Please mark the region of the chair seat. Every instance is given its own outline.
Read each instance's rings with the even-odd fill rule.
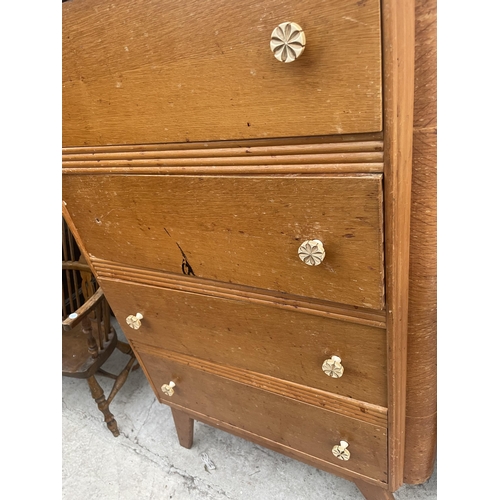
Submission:
[[[71,330],[62,332],[62,375],[77,378],[87,378],[95,374],[97,371],[111,355],[117,344],[117,337],[114,329],[110,326],[109,341],[104,343],[103,348],[97,358],[93,358],[88,349],[87,336],[83,333],[81,322]],[[92,327],[95,339],[97,334],[97,326],[92,321]]]

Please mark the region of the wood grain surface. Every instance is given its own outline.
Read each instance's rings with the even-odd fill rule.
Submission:
[[[180,364],[171,360],[159,350],[156,355],[143,351],[136,345],[137,351],[152,381],[155,392],[160,401],[166,404],[172,403],[218,420],[311,455],[345,469],[386,482],[387,451],[386,447],[387,435],[385,428],[345,417],[286,397],[282,397]],[[340,461],[333,456],[331,448],[342,440],[348,441],[351,457],[349,461]],[[174,395],[170,398],[162,393],[160,387],[172,380],[176,385]]]
[[[386,352],[385,333],[383,329],[343,322],[256,304],[158,288],[151,286],[127,284],[101,278],[100,283],[119,323],[129,339],[146,344],[190,355],[220,364],[253,371],[382,406],[387,407],[386,378]],[[342,378],[334,379],[325,375],[321,368],[324,361],[334,355],[339,356],[345,369]],[[125,317],[139,312],[144,316],[141,327],[137,330],[130,329],[125,322]]]
[[[63,4],[63,144],[67,146],[177,142],[371,132],[382,131],[380,6],[378,0],[301,0],[264,0],[241,3],[224,0],[201,0],[194,2],[155,0],[143,1],[74,0]],[[297,61],[287,64],[277,61],[270,49],[271,33],[277,25],[287,20],[299,23],[306,33],[307,43],[305,51]]]
[[[408,364],[406,422],[406,446],[404,476],[405,483],[418,484],[425,482],[433,473],[436,454],[437,413],[437,111],[436,107],[437,91],[437,0],[416,0],[415,107],[413,143],[413,165],[410,258],[409,312],[408,325]]]
[[[393,492],[403,484],[405,433],[407,338],[408,310],[411,179],[412,169],[412,148],[414,81],[415,10],[414,1],[382,0],[383,19],[384,123],[384,210],[387,309],[389,426],[388,460],[389,488]]]
[[[382,309],[384,305],[382,215],[382,190],[381,175],[375,174],[338,176],[274,176],[270,177],[194,176],[63,176],[63,196],[68,209],[90,256],[136,266],[187,274],[198,277],[274,290],[373,309]],[[326,257],[320,266],[308,266],[299,259],[297,252],[301,242],[319,238],[325,246]]]

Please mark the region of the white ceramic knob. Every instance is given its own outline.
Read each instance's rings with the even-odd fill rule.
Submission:
[[[174,393],[174,388],[176,384],[172,381],[171,380],[169,384],[163,384],[161,387],[162,392],[171,397]]]
[[[303,52],[305,48],[306,40],[305,34],[300,26],[293,22],[284,22],[277,26],[273,31],[271,37],[270,47],[274,55],[279,61],[287,63],[295,61]]]
[[[332,450],[333,455],[340,460],[346,461],[349,460],[350,456],[350,452],[347,450],[348,444],[346,441],[340,441],[340,444],[333,447]]]
[[[320,240],[315,239],[305,241],[301,244],[298,250],[298,254],[300,259],[306,264],[311,266],[315,266],[320,264],[323,260],[325,256],[325,252],[323,244]]]
[[[143,319],[143,315],[141,313],[137,313],[135,316],[131,315],[126,318],[126,323],[133,329],[139,329],[141,325],[141,320]]]
[[[331,359],[325,360],[322,366],[322,370],[323,370],[325,374],[333,378],[341,378],[344,372],[344,368],[341,362],[341,358],[337,356],[332,356]]]

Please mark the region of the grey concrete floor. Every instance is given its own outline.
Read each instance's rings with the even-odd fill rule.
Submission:
[[[169,407],[158,403],[142,371],[135,370],[110,406],[117,421],[121,434],[116,438],[109,432],[91,396],[85,380],[62,378],[62,438],[63,444],[62,499],[67,500],[139,500],[143,499],[206,500],[236,500],[240,499],[271,500],[303,500],[313,498],[326,498],[334,500],[362,500],[363,496],[352,483],[196,421],[193,447],[189,451],[179,446]],[[396,500],[437,500],[437,471],[425,484],[415,486],[405,485],[395,493]],[[118,370],[128,359],[117,350],[103,367],[109,371]],[[205,452],[216,466],[216,470],[208,470],[200,456]],[[103,388],[108,395],[113,381],[100,376]],[[124,338],[118,326],[119,337]]]

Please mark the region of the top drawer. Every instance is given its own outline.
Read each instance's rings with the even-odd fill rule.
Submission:
[[[147,0],[143,2],[98,0],[73,0],[63,4],[63,146],[157,143],[378,132],[382,129],[380,8],[378,0],[325,0],[232,2],[220,0],[200,0],[193,2]],[[271,34],[276,26],[287,21],[298,23],[306,35],[306,46],[302,56],[290,63],[282,63],[275,58],[270,48]]]

